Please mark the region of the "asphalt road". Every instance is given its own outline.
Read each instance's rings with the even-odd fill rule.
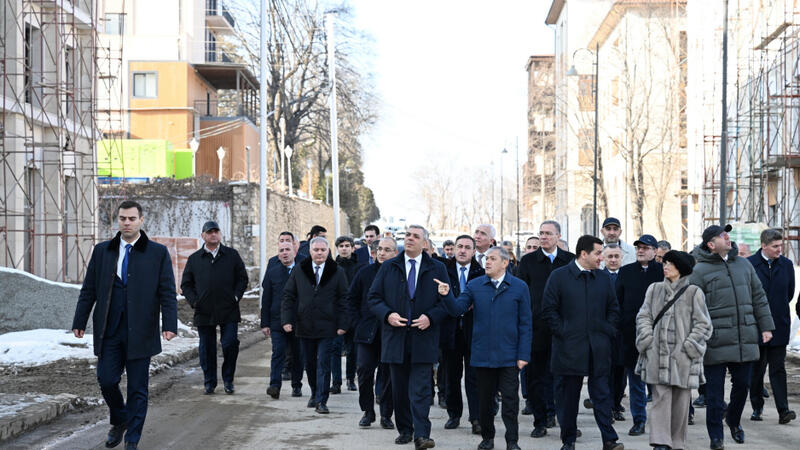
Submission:
[[[401,448],[392,443],[397,434],[395,430],[383,430],[375,425],[368,429],[359,429],[357,423],[361,416],[355,391],[332,396],[328,403],[331,412],[328,416],[319,415],[305,406],[308,399],[308,387],[304,385],[304,398],[291,398],[288,384],[284,384],[281,398],[275,401],[265,395],[269,365],[269,343],[262,341],[240,352],[236,378],[236,394],[226,396],[219,388],[217,394],[210,396],[202,395],[202,374],[196,359],[155,377],[152,382],[159,385],[159,394],[151,400],[140,449],[183,449],[216,448],[239,449],[288,448]],[[2,447],[18,449],[102,449],[108,427],[105,406],[86,412],[70,414],[50,424],[38,428]],[[743,424],[746,434],[746,443],[738,446],[726,433],[726,446],[730,449],[800,449],[800,422],[779,426],[773,401],[768,398],[763,422],[757,423],[748,420],[751,412],[749,406],[745,408]],[[481,438],[471,434],[464,420],[460,429],[444,430],[447,412],[435,405],[430,411],[436,448],[476,448]],[[521,448],[560,449],[558,429],[551,429],[547,437],[536,439],[529,437],[532,426],[530,416],[520,416]],[[577,449],[596,449],[600,447],[600,436],[590,411],[581,406],[578,423],[583,435],[577,442]],[[696,424],[689,429],[689,449],[708,449],[704,410],[698,410]],[[629,420],[615,424],[621,440],[628,449],[650,449],[647,434],[637,437],[628,436],[627,431],[632,424]],[[498,416],[496,446],[502,449],[504,428]],[[793,409],[800,411],[796,395],[789,398]]]

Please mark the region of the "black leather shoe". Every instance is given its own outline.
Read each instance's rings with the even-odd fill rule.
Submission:
[[[302,389],[298,387],[297,388],[293,388],[292,391],[291,396],[294,397],[302,397]]]
[[[438,401],[439,408],[446,409],[447,407],[446,401],[444,397],[440,397]]]
[[[615,441],[608,441],[603,444],[603,450],[624,450],[624,446],[622,443]]]
[[[316,406],[315,411],[316,412],[320,414],[329,414],[329,410],[325,404],[324,404],[321,403]]]
[[[493,439],[483,439],[478,446],[478,450],[484,450],[493,449],[494,447]]]
[[[126,442],[125,445],[125,450],[137,450],[138,448],[138,443],[132,442]]]
[[[330,394],[340,394],[341,392],[341,385],[333,385],[330,390]]]
[[[348,391],[356,391],[358,390],[354,380],[348,380],[347,383],[347,387]]]
[[[612,412],[613,419],[616,421],[624,421],[626,420],[624,414],[620,411],[616,410]]]
[[[472,430],[472,434],[476,435],[480,435],[481,433],[481,428],[480,424],[478,420],[475,420],[471,422]]]
[[[690,413],[688,417],[688,425],[694,425],[694,414],[692,414]]]
[[[307,407],[310,408],[314,408],[318,405],[317,404],[314,397],[312,396],[309,400],[307,404]]]
[[[416,450],[432,448],[435,447],[435,443],[433,439],[422,437],[421,437],[414,440],[415,448]]]
[[[122,441],[124,433],[126,427],[125,423],[120,425],[112,425],[112,426],[107,435],[107,438],[105,443],[105,447],[110,448],[116,447]]]
[[[742,445],[745,441],[745,435],[741,425],[733,426],[729,424],[731,435],[734,441]]]
[[[646,398],[646,402],[648,403],[652,402],[652,393],[648,393]]]
[[[769,398],[769,393],[766,387],[762,387],[762,397],[765,398]]]
[[[546,428],[553,428],[557,426],[556,416],[549,416],[547,417]]]
[[[637,436],[641,435],[645,433],[645,423],[643,422],[635,422],[631,429],[630,429],[628,434],[631,436]]]
[[[269,386],[266,391],[267,395],[268,395],[274,399],[279,399],[280,395],[280,389],[276,386]]]
[[[783,412],[779,414],[779,424],[787,424],[793,420],[796,419],[796,414],[793,410],[789,410]]]
[[[722,439],[712,439],[710,443],[710,449],[713,450],[724,450],[724,444]]]
[[[586,409],[593,409],[593,401],[589,398],[588,398],[584,400],[583,404]]]
[[[400,434],[395,440],[395,444],[396,444],[400,445],[407,444],[413,441],[413,438],[411,434]]]
[[[508,442],[506,448],[506,450],[521,450],[517,442]]]
[[[533,410],[530,407],[530,405],[526,404],[526,406],[522,409],[521,414],[524,415],[531,415],[533,414]]]
[[[575,444],[573,443],[567,443],[563,444],[560,450],[575,450]]]
[[[752,414],[750,418],[751,421],[763,421],[762,415],[763,411],[763,410],[759,408],[760,409],[754,409]]]
[[[229,395],[234,393],[235,390],[232,382],[225,382],[224,385],[224,392]]]
[[[394,423],[387,417],[381,417],[380,422],[380,426],[384,429],[394,429],[395,427]]]
[[[375,420],[375,413],[371,411],[366,411],[362,417],[359,422],[359,426],[362,427],[370,427],[371,425]]]
[[[215,387],[210,386],[206,386],[204,389],[204,395],[210,395],[214,394],[215,388]]]
[[[580,429],[576,429],[576,437],[582,437],[582,433]]]
[[[460,419],[458,418],[449,418],[445,424],[444,427],[446,429],[455,429],[459,427],[460,423]]]
[[[705,395],[701,394],[700,394],[697,399],[694,400],[692,404],[695,408],[705,408],[706,404]]]
[[[534,438],[541,438],[547,435],[547,429],[546,427],[538,426],[540,427],[535,427],[531,433],[530,436]]]

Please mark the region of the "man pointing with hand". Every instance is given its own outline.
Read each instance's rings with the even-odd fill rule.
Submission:
[[[412,435],[417,449],[435,447],[435,442],[430,438],[431,424],[428,417],[432,398],[432,366],[438,359],[440,322],[448,316],[434,280],[448,280],[447,270],[441,262],[434,260],[422,251],[423,242],[427,241],[428,233],[423,226],[411,225],[406,232],[404,253],[383,263],[368,294],[368,302],[372,313],[383,323],[381,340],[382,346],[381,361],[390,365],[393,401],[397,428],[400,434],[394,443],[403,445],[412,441]],[[446,293],[445,297],[453,301],[452,294]]]
[[[511,255],[501,247],[492,247],[486,252],[485,265],[486,274],[468,282],[458,298],[454,300],[449,296],[450,286],[437,279],[438,293],[444,298],[444,305],[450,314],[457,317],[467,311],[470,307],[474,307],[473,334],[470,365],[475,367],[477,373],[479,416],[482,439],[478,449],[494,449],[495,428],[492,408],[494,395],[500,390],[502,398],[502,417],[506,430],[505,437],[508,449],[518,449],[519,372],[528,362],[531,354],[532,320],[529,290],[524,282],[506,272]]]

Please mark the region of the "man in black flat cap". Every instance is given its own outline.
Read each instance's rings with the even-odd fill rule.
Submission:
[[[203,225],[201,236],[205,244],[188,258],[181,281],[181,290],[187,301],[194,310],[194,323],[197,327],[199,335],[199,359],[204,375],[204,394],[213,394],[217,384],[217,351],[216,328],[220,326],[220,341],[223,353],[222,376],[225,394],[233,394],[234,388],[233,381],[239,349],[238,324],[241,320],[239,304],[248,284],[248,278],[243,261],[236,250],[221,244],[222,237],[219,226],[215,221],[208,221]]]

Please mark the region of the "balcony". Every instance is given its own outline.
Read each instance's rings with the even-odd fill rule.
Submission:
[[[206,23],[208,27],[219,33],[228,34],[232,34],[235,26],[235,22],[232,16],[221,0],[206,0]]]

